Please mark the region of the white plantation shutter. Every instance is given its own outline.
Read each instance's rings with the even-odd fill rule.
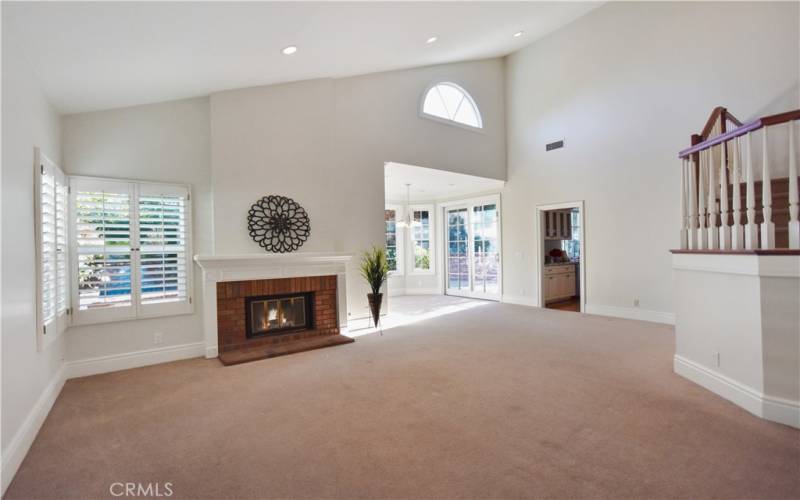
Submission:
[[[68,188],[65,175],[61,169],[35,148],[36,187],[35,185],[37,260],[37,345],[40,350],[44,349],[54,341],[64,330],[68,323],[68,265],[67,252]]]
[[[191,298],[190,198],[189,189],[184,186],[77,177],[72,179],[72,193],[75,255],[73,259],[76,278],[73,297],[74,321],[79,324],[104,322],[134,318],[187,313],[192,311]]]
[[[71,182],[74,229],[74,268],[77,275],[74,307],[76,322],[96,322],[134,317],[135,313],[132,285],[133,281],[133,225],[132,221],[134,192],[133,185],[125,182],[96,179],[73,178]]]
[[[192,264],[190,258],[188,231],[190,219],[189,202],[190,197],[188,189],[183,187],[155,184],[140,184],[138,188],[139,280],[140,306],[142,314],[163,313],[170,310],[176,313],[190,309],[189,271]]]
[[[68,238],[69,216],[69,189],[67,176],[59,169],[56,175],[55,197],[56,213],[55,223],[56,237],[56,250],[57,288],[56,299],[57,303],[56,310],[58,316],[62,317],[68,313],[70,301],[69,296],[69,263],[68,256],[69,242]],[[62,330],[67,323],[65,321]]]

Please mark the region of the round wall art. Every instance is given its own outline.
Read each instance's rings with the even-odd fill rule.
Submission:
[[[270,195],[262,198],[252,205],[248,215],[248,225],[249,233],[253,240],[268,252],[286,253],[294,251],[301,247],[310,235],[310,220],[304,208],[292,199],[284,196]]]

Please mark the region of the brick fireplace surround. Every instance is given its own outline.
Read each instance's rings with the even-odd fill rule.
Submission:
[[[220,353],[241,348],[290,342],[312,337],[339,334],[336,306],[336,276],[318,276],[230,282],[217,282],[218,349]],[[313,309],[314,323],[313,328],[296,332],[250,338],[246,336],[245,306],[247,297],[281,295],[313,291]]]
[[[351,259],[351,254],[329,253],[299,253],[287,255],[269,254],[231,256],[195,256],[195,260],[203,270],[204,300],[204,327],[207,358],[219,357],[223,364],[232,364],[306,350],[352,342],[351,338],[341,335],[347,331],[346,280],[347,262]],[[313,326],[306,330],[256,337],[246,337],[246,298],[313,292]]]

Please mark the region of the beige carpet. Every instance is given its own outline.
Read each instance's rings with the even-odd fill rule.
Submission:
[[[172,498],[242,499],[260,498],[800,498],[800,432],[758,418],[672,373],[673,333],[667,326],[494,303],[357,338],[354,344],[228,367],[215,360],[197,359],[68,381],[5,498],[10,499],[110,498],[109,487],[113,482],[171,483]]]

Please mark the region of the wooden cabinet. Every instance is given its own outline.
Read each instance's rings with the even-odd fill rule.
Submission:
[[[544,212],[545,222],[544,240],[567,240],[572,239],[571,214],[570,210],[564,211],[553,210]]]
[[[575,264],[566,264],[562,265],[549,265],[544,267],[544,296],[545,302],[549,302],[571,298],[576,295],[576,268]]]

